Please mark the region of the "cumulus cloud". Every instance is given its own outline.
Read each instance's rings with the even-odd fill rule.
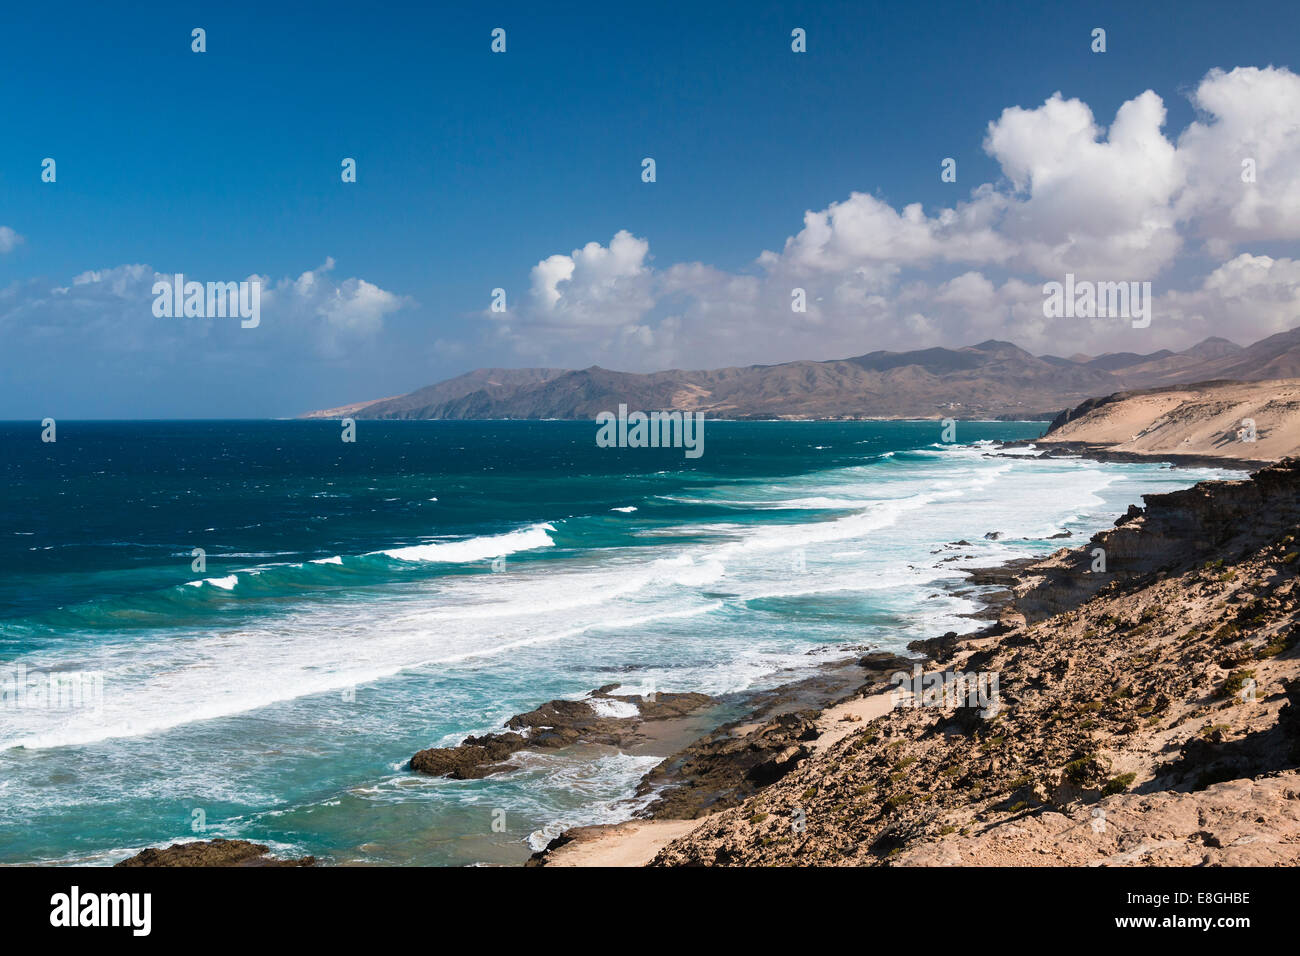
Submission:
[[[4,254],[10,252],[24,241],[23,237],[10,227],[6,226],[0,226],[0,254]]]
[[[278,320],[310,336],[317,349],[327,355],[338,355],[350,340],[372,337],[382,329],[384,317],[410,303],[410,299],[383,289],[363,279],[353,277],[337,282],[332,276],[336,261],[329,256],[321,266],[304,272],[295,279],[283,278],[275,282],[262,276],[262,308],[271,321]]]
[[[531,271],[527,302],[504,313],[484,312],[495,323],[495,337],[511,344],[518,354],[541,359],[567,343],[593,343],[598,351],[614,353],[629,351],[664,354],[661,344],[672,325],[665,326],[659,339],[640,319],[656,305],[656,289],[662,278],[649,265],[649,243],[622,229],[605,245],[592,241],[568,254],[554,254],[538,262]]]
[[[958,346],[995,335],[1042,351],[1160,348],[1123,319],[1045,319],[1042,284],[1073,272],[1080,279],[1153,282],[1157,296],[1153,333],[1170,332],[1189,345],[1192,335],[1232,335],[1245,341],[1300,323],[1296,297],[1300,282],[1291,259],[1236,254],[1241,242],[1300,240],[1300,78],[1285,68],[1242,68],[1207,73],[1191,96],[1199,117],[1174,140],[1165,134],[1166,104],[1150,89],[1123,103],[1105,127],[1086,103],[1056,93],[1037,107],[1010,106],[987,125],[983,149],[1000,165],[1001,180],[976,186],[964,201],[928,213],[919,202],[897,207],[863,191],[804,214],[802,225],[777,251],[762,251],[744,273],[730,273],[699,262],[653,267],[649,239],[621,231],[605,246],[592,242],[569,255],[551,255],[534,266],[530,295],[499,331],[523,353],[569,357],[577,349],[594,361],[631,368],[771,361],[783,358],[841,356],[881,347]],[[1171,290],[1174,268],[1208,255],[1219,265],[1207,275],[1192,275],[1190,291]],[[798,287],[807,299],[806,312],[791,311],[792,291]],[[1242,181],[1243,159],[1254,160],[1255,182]]]
[[[1300,77],[1287,70],[1271,67],[1211,71],[1199,84],[1191,99],[1202,116],[1180,136],[1178,152],[1187,169],[1188,186],[1178,200],[1179,216],[1190,221],[1195,233],[1220,251],[1243,241],[1300,239],[1300,95]],[[1243,165],[1248,160],[1254,165],[1254,182],[1243,182]]]
[[[651,272],[647,262],[649,243],[624,230],[617,233],[606,247],[592,241],[568,255],[553,255],[535,265],[531,275],[531,293],[536,312],[550,326],[587,328],[633,321],[653,304],[649,286]]]
[[[1188,291],[1171,291],[1157,301],[1156,310],[1194,330],[1198,336],[1227,335],[1242,327],[1252,329],[1252,337],[1261,337],[1290,329],[1300,324],[1300,260],[1242,253],[1206,275],[1199,287]]]
[[[319,268],[302,273],[297,279],[248,276],[262,283],[261,322],[257,328],[243,329],[238,318],[160,318],[153,315],[154,282],[174,278],[142,263],[82,272],[63,285],[38,278],[14,284],[0,291],[0,333],[9,345],[5,353],[14,365],[8,371],[44,369],[55,373],[74,355],[99,355],[104,361],[125,353],[142,353],[159,364],[182,361],[191,365],[265,363],[288,352],[299,355],[305,350],[327,358],[337,355],[343,346],[373,338],[385,316],[410,301],[357,277],[338,281],[331,276],[334,264],[332,258]],[[232,278],[186,273],[186,280],[205,281]]]
[[[1104,137],[1089,108],[1079,100],[1063,100],[1058,92],[1035,110],[1011,108],[989,127],[984,149],[999,162],[1015,191],[1006,208],[1000,231],[1016,249],[1015,261],[1020,268],[1044,277],[1070,272],[1092,276],[1128,274],[1151,278],[1171,262],[1181,246],[1171,199],[1182,188],[1182,168],[1173,145],[1161,133],[1167,115],[1161,98],[1149,90],[1122,105]]]
[[[976,192],[973,200],[927,218],[920,203],[912,203],[898,212],[881,200],[862,193],[854,193],[844,202],[832,203],[826,210],[805,212],[803,229],[787,241],[781,254],[764,253],[759,260],[767,269],[795,272],[839,272],[883,263],[889,266],[947,261],[993,263],[1007,261],[1013,249],[996,231],[995,224],[1007,201],[987,186]]]

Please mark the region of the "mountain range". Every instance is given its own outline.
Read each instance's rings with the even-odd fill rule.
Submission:
[[[1217,380],[1251,381],[1300,377],[1300,330],[1299,326],[1244,347],[1220,337],[1209,338],[1181,352],[1162,350],[1147,354],[1122,352],[1099,355],[1036,356],[1009,342],[994,340],[956,349],[937,347],[903,352],[877,351],[846,359],[646,373],[618,372],[596,366],[579,370],[555,368],[480,369],[394,397],[352,403],[300,416],[305,418],[422,419],[591,419],[624,403],[631,411],[675,410],[704,412],[708,417],[742,419],[869,419],[892,418],[1046,419],[1089,398],[1126,390]]]

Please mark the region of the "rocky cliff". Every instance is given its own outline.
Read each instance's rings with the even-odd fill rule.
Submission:
[[[1300,524],[1300,459],[1290,459],[1258,471],[1249,479],[1207,481],[1179,491],[1144,496],[1145,507],[1132,506],[1110,529],[1097,533],[1084,548],[1064,549],[1025,570],[1015,589],[1017,610],[1032,621],[1075,607],[1100,591],[1122,589],[1154,574],[1178,574],[1208,562],[1221,566],[1237,561]]]
[[[865,716],[774,783],[665,844],[654,859],[655,865],[1300,865],[1300,527],[1300,466],[1289,460],[1246,481],[1214,482],[1150,499],[1077,553],[1058,553],[1043,566],[1027,568],[1017,601],[1035,603],[1026,619],[1005,616],[1000,628],[972,638],[937,642],[926,672],[939,675],[997,675],[999,706],[990,714],[939,697],[912,707],[877,684],[862,687],[859,713]],[[1105,547],[1110,569],[1099,587],[1068,584],[1092,576],[1092,547]]]

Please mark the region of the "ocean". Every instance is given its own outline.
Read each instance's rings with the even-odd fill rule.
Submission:
[[[657,758],[598,748],[519,756],[516,772],[476,781],[431,780],[405,768],[414,751],[497,730],[508,716],[616,681],[631,692],[696,691],[727,696],[775,685],[864,646],[902,652],[910,640],[978,628],[960,571],[1080,543],[1147,493],[1172,490],[1225,471],[989,454],[990,441],[1037,437],[1042,422],[957,423],[957,444],[942,444],[939,422],[707,422],[704,455],[690,459],[679,449],[597,447],[593,422],[358,422],[355,443],[341,442],[338,421],[59,422],[55,443],[43,443],[35,422],[0,425],[0,863],[113,863],[144,847],[195,838],[240,837],[327,862],[412,865],[519,863],[565,825],[623,820],[639,806],[631,791]],[[78,679],[86,699],[53,703],[36,690],[53,674]]]

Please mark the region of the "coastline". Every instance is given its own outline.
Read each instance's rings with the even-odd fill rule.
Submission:
[[[526,862],[525,866],[640,866],[649,864],[664,847],[704,826],[722,811],[738,805],[782,779],[810,757],[826,753],[865,725],[888,714],[894,707],[895,686],[890,677],[946,660],[958,646],[987,643],[1006,630],[1015,613],[1011,587],[1036,559],[1021,557],[988,568],[959,568],[969,579],[946,588],[973,601],[977,607],[963,617],[991,622],[978,630],[960,635],[955,632],[909,642],[910,657],[875,651],[856,659],[827,662],[817,674],[753,694],[748,711],[685,745],[643,776],[636,795],[656,794],[656,800],[624,822],[567,828]]]
[[[1248,472],[1276,463],[1278,458],[1248,458],[1235,456],[1151,451],[1117,450],[1108,445],[1077,441],[1041,439],[1000,442],[1000,448],[1032,448],[1042,452],[1035,457],[1046,459],[1057,458],[1080,458],[1109,463],[1143,463],[1164,462],[1176,467],[1201,467],[1218,468]]]
[[[1005,580],[1015,593],[997,605],[998,623],[972,635],[912,644],[947,673],[1002,664],[1014,705],[1037,696],[1035,713],[1011,732],[1004,714],[997,734],[959,709],[942,711],[937,724],[926,708],[896,710],[889,685],[867,679],[855,693],[808,714],[807,752],[774,782],[716,811],[695,813],[697,824],[684,833],[670,815],[649,807],[646,820],[567,831],[529,862],[533,865],[689,865],[847,863],[855,865],[1151,865],[1198,862],[1245,864],[1300,862],[1300,777],[1293,768],[1300,759],[1300,669],[1295,662],[1297,590],[1293,577],[1295,536],[1276,532],[1300,516],[1284,509],[1279,522],[1231,547],[1201,542],[1196,558],[1211,557],[1202,568],[1170,547],[1170,530],[1194,518],[1188,538],[1257,505],[1257,487],[1271,482],[1296,511],[1300,469],[1292,461],[1244,481],[1208,482],[1135,508],[1089,542],[1119,549],[1128,538],[1132,567],[1096,589],[1071,586],[1088,548],[1063,549],[1046,559],[986,570],[985,580]],[[1111,663],[1140,643],[1127,668],[1093,668],[1091,691],[1054,691],[1043,667],[1026,664],[1027,646],[1058,663],[1063,642],[1072,645],[1061,677],[1069,677],[1081,657]],[[1245,578],[1223,602],[1208,603],[1199,593],[1185,608],[1202,622],[1153,653],[1142,637],[1158,625],[1180,626],[1164,614],[1180,596],[1235,581]],[[928,740],[936,731],[965,738],[968,764],[932,765],[934,788],[907,788],[916,761],[935,757]],[[856,852],[843,852],[853,826],[845,808],[866,803],[879,825],[856,835]],[[1190,658],[1204,667],[1197,679],[1172,685],[1165,665]],[[759,737],[770,725],[751,724],[716,730]],[[1262,645],[1248,639],[1241,624],[1268,624]],[[845,781],[874,745],[873,769]],[[826,814],[815,808],[824,787],[838,798]],[[1239,708],[1236,683],[1262,690]],[[1241,816],[1250,812],[1263,836],[1241,832]],[[1217,496],[1220,507],[1196,516],[1196,501]],[[1142,609],[1130,622],[1117,616],[1136,602]],[[947,813],[915,810],[915,806],[939,802]],[[1104,640],[1090,623],[1114,622]],[[815,813],[828,833],[810,837]],[[1132,673],[1136,687],[1110,677]],[[1270,584],[1266,600],[1253,587]]]
[[[837,747],[867,724],[889,715],[890,675],[916,664],[953,666],[975,653],[996,650],[1002,637],[1024,620],[1012,605],[1012,590],[1024,584],[1026,569],[1038,559],[1018,558],[993,568],[961,568],[968,580],[947,586],[951,592],[979,599],[980,607],[967,616],[992,622],[982,630],[958,636],[952,633],[913,642],[908,648],[919,657],[872,655],[824,663],[814,674],[763,691],[697,701],[684,710],[634,722],[561,741],[565,745],[613,746],[638,755],[664,756],[662,762],[643,777],[634,797],[654,797],[653,802],[627,822],[567,829],[525,865],[645,865],[671,843],[686,839],[728,810],[734,810]],[[588,695],[635,703],[641,711],[645,702],[617,694],[618,685],[609,685]],[[1217,459],[1182,462],[1186,465],[1247,468],[1249,463]],[[555,727],[553,711],[530,726]],[[1168,456],[1140,456],[1098,460],[1168,460]],[[1034,441],[999,443],[998,448],[1025,447]],[[749,772],[762,766],[758,784]]]

